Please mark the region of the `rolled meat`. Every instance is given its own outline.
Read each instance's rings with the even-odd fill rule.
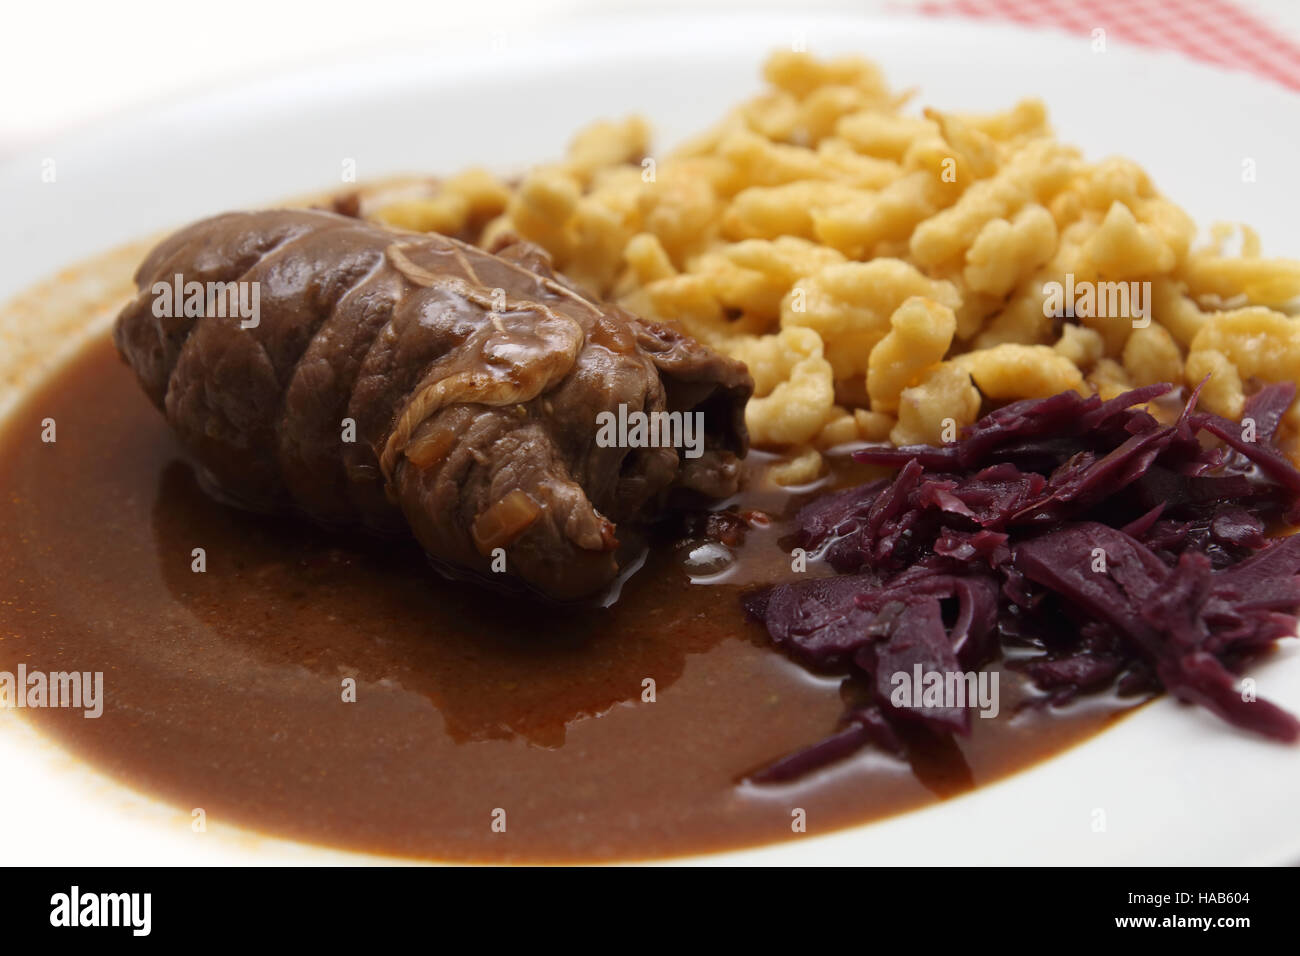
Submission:
[[[516,581],[559,601],[593,596],[619,575],[618,527],[649,522],[678,492],[718,500],[735,492],[747,440],[742,414],[753,384],[743,365],[709,350],[684,334],[589,297],[553,272],[543,250],[508,238],[490,252],[443,236],[403,232],[322,211],[264,211],[221,215],[187,227],[156,246],[136,273],[137,295],[117,317],[114,342],[217,494],[256,510],[296,509],[319,522],[387,533],[409,530],[435,562],[450,570]],[[610,439],[599,423],[650,418],[655,413],[690,415],[703,431],[691,449]]]

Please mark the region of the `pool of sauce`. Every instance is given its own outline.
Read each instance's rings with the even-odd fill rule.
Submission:
[[[843,710],[841,678],[810,674],[775,651],[738,605],[744,585],[790,578],[781,520],[802,498],[773,490],[745,492],[738,505],[772,512],[779,520],[747,535],[733,572],[693,581],[671,541],[654,548],[612,607],[561,610],[439,579],[413,544],[339,536],[294,519],[248,515],[207,497],[172,437],[108,342],[99,340],[27,398],[0,432],[0,669],[103,671],[105,704],[99,720],[70,709],[23,710],[24,717],[73,753],[131,787],[215,819],[300,841],[406,857],[466,861],[602,861],[688,854],[792,839],[792,809],[803,808],[810,836],[931,804],[1030,765],[1100,730],[1128,705],[1105,695],[1053,710],[1016,706],[1029,691],[1004,670],[998,719],[974,719],[971,737],[955,742],[911,739],[906,760],[871,750],[798,782],[771,788],[745,782],[747,774],[834,731]],[[40,440],[45,418],[56,420],[56,442]],[[193,571],[193,549],[204,548],[206,571]],[[355,680],[355,701],[344,701],[348,678]]]

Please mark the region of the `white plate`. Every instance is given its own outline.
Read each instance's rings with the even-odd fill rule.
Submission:
[[[1093,158],[1115,153],[1135,158],[1203,225],[1222,219],[1254,224],[1271,254],[1300,256],[1300,218],[1293,215],[1294,175],[1300,167],[1300,98],[1261,80],[1192,63],[1178,55],[1118,48],[1094,54],[1089,39],[953,20],[870,20],[832,16],[693,16],[677,14],[569,23],[492,48],[488,37],[433,38],[377,61],[334,66],[139,114],[13,159],[0,168],[7,231],[0,239],[0,300],[77,259],[196,217],[339,185],[343,160],[353,159],[362,180],[400,172],[445,172],[476,162],[506,171],[559,155],[574,130],[594,118],[643,112],[665,146],[703,127],[758,86],[757,69],[765,53],[802,37],[815,53],[859,52],[880,61],[895,87],[920,87],[920,103],[949,108],[1001,108],[1028,94],[1044,98],[1062,139],[1077,143]],[[701,859],[756,863],[1275,863],[1300,861],[1300,751],[1244,736],[1205,714],[1162,700],[1094,739],[1018,775],[927,809],[830,835],[806,837],[783,845]],[[44,743],[13,714],[0,714],[0,815],[6,862],[122,863],[321,862],[364,859],[218,828],[193,835],[187,813],[162,806],[94,773]],[[1291,640],[1275,659],[1253,671],[1262,695],[1300,711],[1300,656]],[[45,158],[57,161],[57,184],[41,184]],[[1256,182],[1242,182],[1244,161],[1254,161]]]

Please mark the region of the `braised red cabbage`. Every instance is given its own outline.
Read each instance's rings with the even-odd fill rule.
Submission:
[[[1009,644],[1032,652],[1005,665],[1023,671],[1051,704],[1110,687],[1125,693],[1165,690],[1244,729],[1286,742],[1300,738],[1300,722],[1282,709],[1237,690],[1236,675],[1248,661],[1295,633],[1300,603],[1300,536],[1275,537],[1267,531],[1300,518],[1300,473],[1273,444],[1282,415],[1295,397],[1293,384],[1262,387],[1248,402],[1240,424],[1196,410],[1194,392],[1173,424],[1164,424],[1142,406],[1173,391],[1170,385],[1150,385],[1106,401],[1072,392],[1007,405],[971,425],[948,446],[870,447],[854,454],[858,461],[898,467],[894,477],[823,495],[797,515],[799,545],[839,573],[749,592],[744,605],[782,649],[809,668],[842,670],[859,678],[868,702],[851,707],[837,733],[756,773],[756,781],[791,780],[870,744],[899,753],[901,722],[911,722],[939,734],[969,734],[970,708],[891,704],[890,677],[898,672],[949,673],[986,667]]]

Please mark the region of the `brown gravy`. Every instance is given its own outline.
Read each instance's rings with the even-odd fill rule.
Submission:
[[[907,763],[872,750],[791,786],[764,788],[739,782],[745,774],[834,730],[842,709],[837,677],[814,677],[773,650],[738,606],[739,583],[692,584],[673,548],[658,547],[612,608],[561,612],[485,593],[435,577],[413,544],[344,539],[296,521],[245,514],[211,500],[110,344],[100,340],[32,394],[7,422],[0,445],[0,669],[104,671],[103,717],[85,720],[80,710],[24,710],[38,728],[113,777],[183,808],[203,807],[208,816],[292,839],[407,857],[487,861],[613,860],[720,850],[792,838],[791,808],[802,807],[813,835],[921,806],[1019,770],[1098,731],[1127,705],[1104,696],[1051,712],[1015,708],[1023,688],[1011,672],[1002,672],[1002,712],[956,745],[914,744]],[[779,523],[746,539],[742,565],[749,580],[789,573]],[[744,504],[786,512],[798,499],[767,494]],[[41,420],[57,422],[57,443],[41,442]],[[191,571],[193,548],[206,549],[206,573]],[[356,678],[356,703],[343,703],[343,680]],[[642,702],[645,679],[655,681],[655,702]],[[506,813],[506,833],[491,828],[497,809]]]

